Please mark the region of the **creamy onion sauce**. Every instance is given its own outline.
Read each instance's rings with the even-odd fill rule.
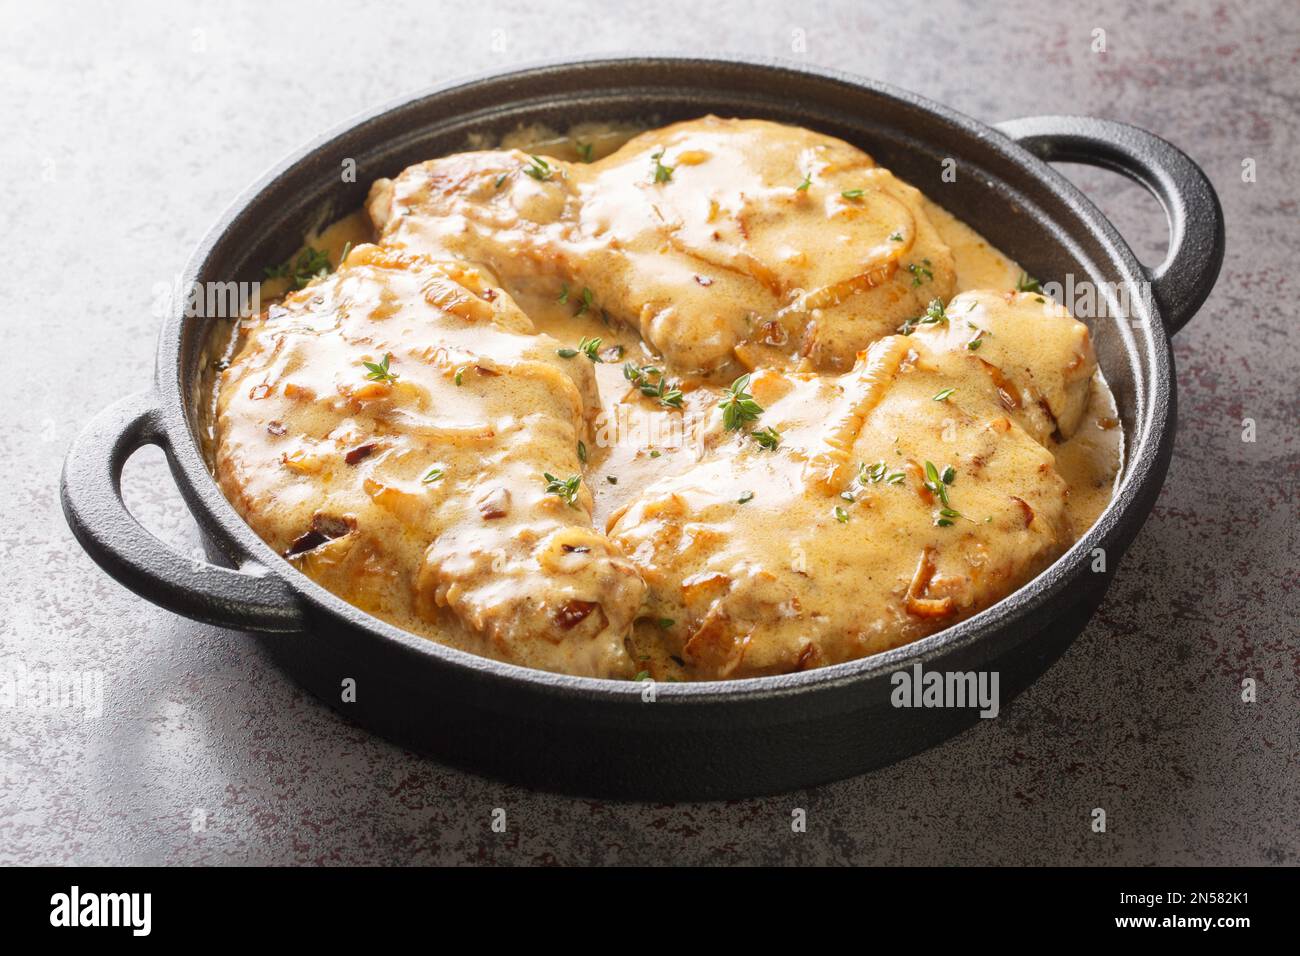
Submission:
[[[597,309],[575,316],[574,303],[535,289],[511,289],[517,303],[539,330],[569,344],[584,337],[599,338],[607,361],[594,366],[605,422],[620,422],[620,435],[645,435],[643,442],[592,443],[583,477],[594,499],[593,524],[601,532],[653,482],[688,470],[698,459],[693,436],[672,425],[674,415],[631,398],[632,389],[623,372],[624,362],[662,365],[662,361],[629,326],[601,320]],[[1077,537],[1093,524],[1110,501],[1119,475],[1125,447],[1113,397],[1099,369],[1092,380],[1086,413],[1072,438],[1051,445],[1057,470],[1070,489],[1065,511]],[[941,207],[927,199],[922,205],[942,240],[951,248],[956,274],[955,294],[974,289],[1014,290],[1022,271],[1019,265]],[[608,156],[639,131],[641,127],[585,123],[562,135],[539,125],[521,128],[493,144],[485,138],[470,140],[467,149],[511,148],[571,162]],[[239,323],[220,323],[208,343],[207,358],[197,386],[202,447],[212,468],[214,445],[214,413],[219,375],[214,373],[238,351],[241,343]],[[363,208],[305,237],[303,248],[323,249],[333,266],[347,249],[376,239],[368,216]],[[661,680],[690,679],[679,660],[670,655],[653,622],[644,620],[637,625],[630,644],[642,669]],[[684,389],[686,409],[713,407],[722,393],[715,383],[669,373]],[[263,308],[290,292],[290,279],[266,279],[261,286]],[[449,633],[444,641],[455,646],[469,646]]]

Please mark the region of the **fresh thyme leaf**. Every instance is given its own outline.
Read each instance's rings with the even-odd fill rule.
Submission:
[[[1023,293],[1028,292],[1041,292],[1041,286],[1038,280],[1030,276],[1026,273],[1022,271],[1016,283],[1016,290]]]
[[[560,304],[567,303],[569,296],[569,291],[567,283],[562,283],[561,292],[557,300]]]
[[[769,450],[775,450],[779,445],[781,441],[781,436],[775,428],[768,427],[763,429],[752,432],[751,435],[762,448]]]
[[[593,302],[593,293],[588,287],[583,287],[581,294],[581,301],[574,317],[580,316],[587,312],[591,309]]]
[[[744,424],[757,419],[764,410],[746,390],[751,377],[749,372],[736,379],[726,391],[726,397],[718,404],[723,411],[724,429],[731,431],[740,430]]]
[[[677,384],[669,382],[660,369],[654,366],[637,367],[634,362],[626,362],[623,368],[624,377],[637,388],[646,397],[658,399],[662,405],[678,409],[682,408],[683,394]],[[657,383],[651,380],[658,376]]]
[[[896,231],[888,237],[890,241],[897,242],[903,242],[903,237],[900,231]]]
[[[549,179],[553,172],[547,161],[541,157],[529,154],[530,163],[523,168],[523,172],[538,181],[545,181]]]
[[[675,620],[670,618],[661,618],[656,622],[661,629],[666,630],[670,628],[675,624]]]
[[[749,502],[754,498],[754,492],[745,490],[737,500],[737,503],[742,504]]]
[[[887,472],[887,464],[882,460],[869,467],[865,462],[860,463],[859,469],[858,480],[859,484],[878,483],[884,478]]]
[[[899,332],[904,335],[910,335],[918,325],[947,324],[949,319],[946,313],[941,299],[936,298],[931,300],[924,314],[908,320],[899,328]]]
[[[803,192],[808,190],[811,184],[811,173],[806,173],[803,180],[796,188],[797,191]]]
[[[421,479],[423,483],[428,484],[435,482],[443,478],[445,473],[444,469],[436,466],[429,469]]]
[[[331,266],[326,252],[307,245],[299,254],[296,259],[277,267],[268,267],[265,271],[267,279],[285,277],[292,279],[294,289],[304,288],[311,280],[329,273]]]
[[[870,466],[865,463],[860,463],[857,481],[861,485],[882,483],[882,481],[888,484],[897,484],[905,480],[905,475],[902,471],[890,472],[886,463],[882,460]]]
[[[926,486],[939,500],[941,506],[936,513],[934,522],[937,527],[950,527],[954,519],[967,517],[958,511],[952,508],[949,498],[948,486],[952,484],[956,476],[956,469],[951,465],[947,465],[941,473],[934,464],[927,460],[925,464]]]
[[[657,184],[667,183],[671,181],[675,167],[666,166],[661,161],[664,154],[663,149],[651,155],[654,163],[653,172],[653,182]]]
[[[841,196],[846,199],[852,200],[856,200],[862,197],[865,191],[862,189],[853,189],[849,190],[841,191]]]
[[[580,341],[578,348],[588,357],[590,361],[596,364],[604,362],[598,353],[601,345],[602,339],[598,337],[591,338],[583,337]]]
[[[508,174],[506,173],[501,173],[496,179],[494,185],[494,189],[499,190],[507,178]]]
[[[368,371],[366,376],[368,380],[391,383],[397,380],[398,374],[390,371],[391,353],[386,353],[381,363],[362,361]]]
[[[836,520],[840,523],[847,523],[849,520],[849,513],[841,506],[836,505],[833,510]]]
[[[649,680],[651,676],[649,671],[643,670],[634,675],[633,682],[643,682]]]
[[[557,355],[563,358],[568,359],[575,357],[579,352],[575,349],[565,347],[563,348],[557,349]]]
[[[941,390],[933,396],[933,400],[939,402],[946,401],[949,397],[955,393],[956,389],[952,387],[948,387]]]
[[[546,482],[546,493],[556,495],[567,504],[572,507],[577,507],[577,497],[581,481],[581,475],[573,475],[565,479],[560,479],[548,472],[543,475]]]
[[[575,148],[581,159],[585,163],[591,163],[593,160],[594,143],[575,142]]]
[[[463,383],[463,375],[464,369],[458,367],[454,375],[454,382],[459,388]]]
[[[584,442],[580,440],[577,445],[577,451],[580,462],[584,464],[587,463],[588,457],[587,449]]]
[[[933,281],[932,263],[930,259],[926,258],[919,263],[913,263],[907,266],[907,271],[912,274],[913,278],[912,285],[919,288],[924,282]]]

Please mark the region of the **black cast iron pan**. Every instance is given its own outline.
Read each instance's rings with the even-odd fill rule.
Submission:
[[[892,707],[891,675],[901,669],[998,671],[1003,705],[1051,664],[1083,628],[1158,495],[1170,458],[1175,416],[1175,384],[1169,337],[1192,317],[1215,282],[1223,252],[1223,219],[1215,193],[1201,170],[1175,147],[1143,130],[1099,119],[1045,115],[990,127],[911,94],[843,74],[766,62],[681,58],[630,58],[555,63],[452,83],[380,108],[311,143],[254,184],[215,225],[185,268],[184,283],[260,279],[264,264],[284,260],[322,219],[361,207],[369,183],[420,160],[464,149],[470,133],[501,134],[526,121],[565,128],[577,121],[623,119],[664,122],[707,114],[760,117],[806,125],[854,142],[967,222],[1043,281],[1131,284],[1127,314],[1089,320],[1101,365],[1117,398],[1128,451],[1117,495],[1099,522],[1043,575],[992,608],[937,635],[868,659],[792,675],[727,682],[658,685],[648,702],[645,685],[548,674],[463,654],[382,623],[324,590],[272,552],[227,504],[205,465],[196,438],[196,377],[213,319],[173,314],[162,327],[154,385],[114,405],[91,421],[70,449],[61,484],[65,513],[78,540],[107,572],[148,600],[194,619],[256,633],[284,669],[351,720],[424,753],[525,785],[592,795],[653,799],[734,797],[778,792],[854,775],[928,748],[978,721],[976,709]],[[197,566],[146,532],[126,510],[119,491],[123,462],[145,444],[159,445],[209,545],[213,564]],[[1152,270],[1139,262],[1108,220],[1046,162],[1054,160],[1100,165],[1132,177],[1158,197],[1168,216],[1171,236],[1167,260]],[[348,677],[356,682],[356,702],[342,702],[341,686]],[[356,162],[355,182],[343,182],[339,171],[348,158]],[[956,160],[956,182],[940,179],[946,158]],[[1105,572],[1093,571],[1098,548],[1105,551]]]

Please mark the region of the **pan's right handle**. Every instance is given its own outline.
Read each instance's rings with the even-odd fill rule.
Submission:
[[[1127,124],[1082,116],[1037,116],[1004,122],[995,127],[1021,146],[1045,161],[1074,162],[1110,169],[1138,182],[1162,203],[1170,229],[1169,252],[1158,267],[1147,270],[1154,296],[1170,335],[1182,328],[1203,304],[1216,281],[1223,258],[1225,243],[1224,218],[1216,192],[1201,168],[1178,148],[1149,132]]]
[[[142,527],[129,512],[121,494],[121,474],[126,461],[144,445],[158,445],[171,455],[153,394],[146,392],[121,400],[95,417],[75,439],[64,465],[61,484],[62,509],[75,536],[91,557],[111,576],[147,600],[195,620],[233,628],[266,632],[293,632],[305,629],[305,617],[297,596],[286,583],[252,562],[235,571],[179,554]]]

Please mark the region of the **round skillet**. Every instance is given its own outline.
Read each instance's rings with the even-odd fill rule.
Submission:
[[[713,113],[798,123],[851,141],[969,224],[1043,281],[1131,284],[1128,315],[1088,320],[1128,440],[1118,493],[1100,520],[1044,574],[985,612],[931,637],[881,655],[804,673],[738,681],[651,685],[548,674],[461,653],[380,622],[318,586],[269,549],[226,502],[207,469],[196,438],[199,368],[214,320],[176,312],[163,324],[153,386],[110,407],[88,425],[70,450],[61,484],[65,513],[80,543],[107,572],[151,602],[195,619],[254,633],[287,672],[350,719],[394,740],[451,762],[526,785],[592,795],[655,799],[732,797],[773,793],[854,775],[928,748],[978,721],[976,708],[894,708],[891,676],[900,670],[997,671],[1002,705],[1046,669],[1082,630],[1155,501],[1169,463],[1175,419],[1175,381],[1169,337],[1191,318],[1215,282],[1223,251],[1223,219],[1216,195],[1201,170],[1176,148],[1147,132],[1114,122],[1078,117],[1034,117],[990,127],[906,92],[843,74],[773,63],[687,58],[629,58],[555,63],[451,83],[383,107],[309,144],[256,182],[210,230],[185,269],[185,282],[258,281],[266,264],[285,260],[311,228],[361,206],[370,182],[420,160],[464,149],[470,133],[500,134],[532,121],[563,129],[579,121],[627,119],[661,123]],[[123,462],[145,444],[160,445],[218,564],[195,564],[149,535],[128,513],[119,494]],[[1048,164],[1052,159],[1107,167],[1136,179],[1160,199],[1172,234],[1167,260],[1152,270],[1140,263],[1106,218]],[[956,182],[940,180],[947,158],[956,161]],[[355,180],[341,175],[347,160],[355,161]],[[344,700],[348,680],[355,681],[355,701]]]

